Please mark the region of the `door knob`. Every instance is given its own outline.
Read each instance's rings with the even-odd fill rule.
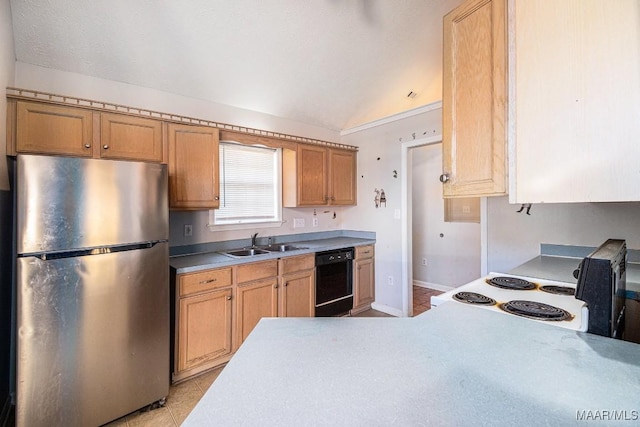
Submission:
[[[449,175],[450,174],[444,173],[440,175],[439,179],[441,183],[445,183],[449,181],[450,178]]]

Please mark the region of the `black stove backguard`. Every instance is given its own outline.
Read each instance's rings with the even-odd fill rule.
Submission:
[[[588,328],[587,332],[603,336],[621,339],[624,329],[624,317],[626,278],[626,265],[627,253],[625,240],[609,239],[589,255],[583,259],[574,275],[577,275],[576,298],[585,302],[588,307]]]

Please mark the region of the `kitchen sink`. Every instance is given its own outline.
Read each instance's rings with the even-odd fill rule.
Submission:
[[[223,252],[225,254],[232,257],[247,257],[270,253],[271,252],[263,249],[255,248],[249,248],[247,249],[242,249],[234,250]]]
[[[278,245],[274,245],[262,247],[262,249],[263,249],[270,252],[286,252],[296,250],[306,249],[308,248],[304,248],[286,244],[282,244]]]

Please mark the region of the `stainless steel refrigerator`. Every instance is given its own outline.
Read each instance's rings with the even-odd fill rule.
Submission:
[[[18,155],[16,167],[17,341],[16,426],[97,426],[165,398],[169,390],[169,344],[168,206],[166,165],[135,162],[28,155]]]

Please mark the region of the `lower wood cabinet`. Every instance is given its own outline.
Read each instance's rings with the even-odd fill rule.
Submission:
[[[180,299],[179,305],[178,362],[178,371],[184,371],[206,363],[210,363],[221,357],[230,355],[232,351],[232,337],[231,333],[232,311],[232,297],[233,293],[231,287],[226,289],[209,292],[199,295]]]
[[[172,381],[177,382],[227,362],[263,317],[313,317],[315,313],[315,254],[307,254],[244,264],[183,274],[173,275],[172,280],[175,305],[174,322]]]
[[[262,317],[278,317],[278,260],[268,260],[268,261],[237,265],[236,268],[237,292],[235,323],[235,341],[234,348],[238,349]]]
[[[280,283],[279,302],[279,317],[314,317],[315,313],[315,253],[305,255],[283,258],[279,262]]]
[[[372,303],[375,299],[375,276],[374,249],[373,245],[355,247],[354,267],[353,271],[354,277],[353,281],[354,291],[354,307],[351,311],[352,314],[357,314],[370,308]]]

